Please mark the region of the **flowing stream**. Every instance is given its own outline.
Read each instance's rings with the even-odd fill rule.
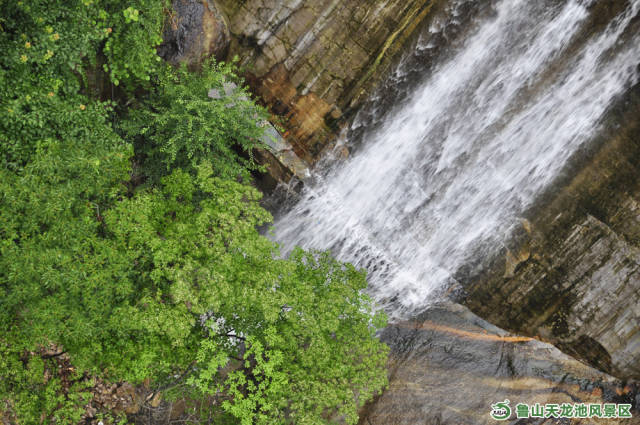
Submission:
[[[275,222],[275,238],[287,250],[296,245],[317,249],[329,249],[340,259],[369,270],[369,293],[394,317],[399,318],[423,309],[441,290],[454,283],[457,270],[479,258],[494,255],[519,225],[522,216],[563,171],[571,157],[589,144],[599,130],[605,113],[620,95],[639,79],[640,36],[634,29],[639,18],[640,0],[631,0],[600,24],[595,0],[504,0],[491,3],[490,12],[473,19],[462,40],[423,72],[408,94],[385,111],[375,112],[377,125],[363,129],[362,144],[351,157],[319,172],[315,182],[306,186],[298,203]],[[455,6],[450,14],[427,25],[414,48],[428,50],[434,35],[456,19]],[[357,115],[351,129],[364,125]],[[589,29],[595,25],[602,25],[596,32]]]

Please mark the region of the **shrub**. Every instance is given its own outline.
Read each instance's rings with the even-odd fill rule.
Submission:
[[[248,177],[247,171],[256,167],[252,159],[252,149],[262,145],[261,138],[265,132],[260,123],[268,118],[267,112],[255,104],[233,73],[233,65],[210,62],[203,67],[203,71],[197,74],[188,72],[184,67],[175,70],[167,67],[153,90],[136,107],[129,110],[127,116],[120,124],[121,132],[133,142],[140,161],[143,165],[142,170],[154,182],[174,169],[179,168],[193,172],[198,162],[204,159],[211,163],[216,174],[226,178]],[[212,98],[208,95],[211,90],[215,93]]]

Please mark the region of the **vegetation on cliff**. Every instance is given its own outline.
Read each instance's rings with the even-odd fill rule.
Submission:
[[[153,0],[36,0],[24,1],[0,0],[0,329],[0,420],[24,424],[47,423],[78,423],[104,413],[104,422],[117,420],[107,412],[89,412],[94,382],[151,382],[168,396],[184,395],[207,400],[199,413],[218,422],[247,424],[357,422],[357,409],[385,385],[387,348],[374,337],[385,320],[362,290],[366,285],[364,274],[323,254],[297,250],[287,259],[280,258],[277,246],[255,230],[272,219],[258,204],[260,194],[248,184],[253,164],[250,151],[259,145],[266,112],[251,102],[243,88],[227,93],[225,84],[238,81],[229,65],[208,64],[199,75],[168,67],[154,54],[168,4]],[[89,77],[102,72],[109,78],[116,96],[107,100],[94,97]],[[72,365],[61,369],[58,359],[63,353]],[[209,88],[222,95],[208,97]]]

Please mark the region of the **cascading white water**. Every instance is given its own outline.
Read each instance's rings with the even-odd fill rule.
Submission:
[[[382,125],[365,134],[363,147],[352,157],[325,172],[318,182],[305,188],[300,203],[275,222],[274,237],[287,250],[296,245],[316,249],[330,249],[340,259],[369,270],[369,292],[395,318],[425,307],[434,291],[452,282],[454,273],[474,256],[495,253],[513,230],[521,215],[560,173],[570,157],[593,138],[609,105],[637,79],[640,56],[640,37],[627,29],[640,10],[640,0],[630,0],[627,8],[595,34],[585,33],[591,1],[560,1],[503,0],[495,5],[495,14],[477,25],[477,29],[422,81],[407,100],[381,118]],[[428,44],[429,32],[421,38]]]

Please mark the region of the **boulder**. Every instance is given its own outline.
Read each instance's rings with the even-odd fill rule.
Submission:
[[[504,424],[594,424],[593,419],[517,419],[514,407],[520,403],[531,405],[593,403],[631,404],[632,419],[606,419],[607,424],[630,425],[639,423],[640,384],[621,381],[571,358],[549,344],[534,339],[511,334],[486,322],[459,304],[444,302],[432,306],[413,320],[392,324],[383,331],[381,337],[391,348],[389,366],[390,386],[374,403],[365,407],[360,420],[360,425],[413,424],[442,425],[488,425],[498,423],[490,415],[492,405],[509,399],[512,415]]]
[[[197,69],[203,60],[213,56],[218,60],[224,60],[228,52],[230,37],[228,26],[226,20],[214,0],[174,0],[172,4],[173,9],[166,22],[163,37],[164,41],[158,48],[158,54],[167,61],[174,65],[185,63],[190,69]]]

